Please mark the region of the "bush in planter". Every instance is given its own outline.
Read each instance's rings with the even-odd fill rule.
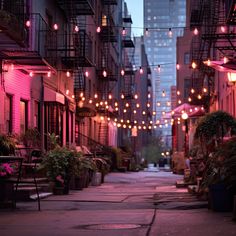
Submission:
[[[77,153],[77,156],[75,161],[74,170],[73,177],[72,175],[71,189],[81,190],[86,187],[88,187],[90,181],[92,177],[93,172],[97,171],[96,170],[96,166],[95,163],[92,158],[89,158],[84,156],[83,157],[81,153]]]
[[[42,166],[42,167],[46,169],[46,172],[48,177],[50,181],[54,182],[55,187],[57,188],[61,188],[64,194],[68,193],[69,189],[69,184],[71,177],[75,171],[75,166],[76,160],[78,153],[74,150],[70,149],[66,147],[59,147],[59,146],[51,150],[47,153],[43,159]]]
[[[210,155],[208,159],[206,164],[206,168],[205,172],[203,176],[202,186],[201,186],[203,190],[209,190],[210,196],[210,201],[212,204],[212,208],[218,211],[226,211],[232,209],[233,201],[233,197],[236,193],[236,138],[232,138],[218,147],[215,152]]]

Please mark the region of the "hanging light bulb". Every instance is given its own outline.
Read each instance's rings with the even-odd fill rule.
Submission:
[[[140,106],[139,102],[138,104],[137,102],[136,107],[139,108]]]
[[[148,36],[149,34],[148,28],[146,28],[145,31],[145,35]]]
[[[58,28],[59,28],[57,23],[56,22],[53,26],[54,30],[56,30],[57,32]]]
[[[69,95],[69,89],[66,90],[66,95]]]
[[[51,76],[51,71],[47,72],[47,77],[50,78]]]
[[[125,72],[123,68],[121,71],[121,76],[124,76],[125,74]]]
[[[79,28],[78,25],[75,25],[74,30],[75,32],[79,32]]]
[[[96,30],[97,33],[100,33],[101,31],[101,27],[99,25]]]
[[[112,94],[109,94],[108,97],[110,99],[112,99]]]
[[[221,26],[220,28],[222,33],[225,33],[226,30],[225,26]]]
[[[126,34],[126,30],[124,26],[122,29],[122,35],[125,36]]]
[[[94,97],[95,99],[99,97],[98,96],[95,92]]]
[[[125,98],[124,94],[121,94],[121,99],[124,99]]]
[[[199,93],[198,98],[200,101],[202,98],[202,97]]]
[[[32,71],[29,73],[30,78],[31,77],[33,77],[33,75],[34,75]]]
[[[209,58],[207,61],[207,65],[210,66],[211,64],[211,62]]]
[[[157,102],[157,106],[160,106],[162,104],[159,102]]]
[[[223,61],[225,65],[228,61],[228,58],[226,57],[225,58],[224,56]]]
[[[31,21],[29,20],[27,20],[25,24],[28,28],[29,27],[31,26]]]
[[[84,93],[82,91],[80,94],[81,99],[84,95]]]
[[[171,37],[172,37],[173,33],[170,27],[169,29],[168,36]]]
[[[153,111],[153,115],[155,116],[156,115],[156,111]]]
[[[104,69],[102,75],[103,73],[103,77],[107,77],[107,73]]]
[[[135,99],[138,99],[138,95],[136,93],[134,96]]]
[[[197,65],[194,61],[193,61],[191,65],[192,67],[192,69],[196,69]]]
[[[195,90],[193,88],[190,90],[193,95],[195,92]]]
[[[151,106],[150,103],[147,103],[147,107],[149,108]]]
[[[180,95],[180,91],[179,90],[176,92],[178,96]]]
[[[89,77],[89,73],[86,69],[85,73],[85,77]]]
[[[164,89],[162,92],[162,97],[165,97],[166,95]]]
[[[162,71],[161,70],[161,66],[159,64],[158,66],[158,72]]]
[[[67,71],[66,74],[67,77],[71,77],[69,76],[71,75],[69,71]]]
[[[195,28],[193,32],[195,34],[193,35],[198,35],[198,33],[199,33],[197,28]]]
[[[141,66],[139,70],[140,74],[143,74],[143,68]]]
[[[178,104],[181,104],[182,101],[180,100],[178,100]]]
[[[191,97],[189,97],[188,100],[190,103],[192,101]]]
[[[148,98],[151,98],[151,94],[149,92],[148,94]]]
[[[177,62],[176,67],[176,69],[179,70],[180,68],[180,66]]]
[[[71,97],[72,97],[73,100],[75,97],[74,93]]]
[[[203,92],[206,93],[207,92],[207,88],[203,88]]]

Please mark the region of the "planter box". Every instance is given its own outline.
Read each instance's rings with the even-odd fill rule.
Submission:
[[[223,184],[213,184],[215,185],[211,185],[209,189],[209,204],[211,209],[218,212],[223,212],[232,211],[233,201],[232,197],[229,191],[227,190],[225,185]]]

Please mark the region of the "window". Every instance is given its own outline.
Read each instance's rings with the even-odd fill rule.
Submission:
[[[12,96],[8,94],[7,94],[5,98],[5,129],[6,133],[12,133]]]
[[[21,100],[20,103],[20,132],[21,134],[25,133],[26,129],[27,131],[28,125],[28,106],[27,101]]]
[[[188,77],[187,76],[184,80],[184,98],[187,99],[189,95],[191,86],[191,79]]]
[[[190,63],[190,54],[189,53],[185,53],[184,56],[184,64],[187,65]]]

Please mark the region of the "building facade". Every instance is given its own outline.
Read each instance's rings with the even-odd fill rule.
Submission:
[[[171,0],[165,1],[148,0],[144,2],[144,24],[145,44],[149,61],[151,66],[152,71],[154,99],[154,109],[156,112],[156,117],[155,122],[157,122],[160,128],[159,132],[161,131],[163,138],[166,147],[170,149],[172,140],[170,120],[168,126],[162,124],[166,118],[166,114],[171,111],[171,86],[176,85],[176,38],[182,34],[185,26],[185,19],[186,15],[185,10],[186,0],[178,1]]]

